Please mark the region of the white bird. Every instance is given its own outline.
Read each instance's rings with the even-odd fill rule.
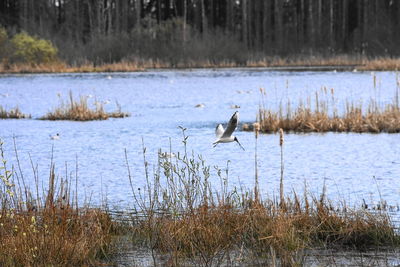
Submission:
[[[238,137],[233,136],[232,134],[236,128],[237,127],[239,114],[237,110],[232,116],[225,130],[222,125],[223,124],[218,124],[215,131],[216,136],[217,140],[213,143],[214,147],[219,143],[225,143],[232,142],[236,141],[243,150],[245,150],[240,143],[237,138]]]
[[[175,158],[176,156],[176,154],[172,152],[173,153],[164,152],[162,152],[159,154],[160,158],[166,159],[167,158]]]
[[[53,140],[59,140],[60,139],[60,135],[58,132],[57,134],[52,136],[53,135],[50,135],[50,139]]]

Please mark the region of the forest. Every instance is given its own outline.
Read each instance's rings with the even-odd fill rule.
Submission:
[[[210,62],[217,64],[224,62],[231,62],[237,65],[245,65],[245,61],[268,57],[292,58],[302,56],[327,57],[339,55],[374,57],[397,57],[400,53],[399,36],[400,22],[400,1],[395,0],[156,0],[1,0],[0,4],[0,26],[5,28],[10,37],[21,32],[50,41],[58,50],[58,57],[69,64],[81,64],[89,62],[96,64],[112,63],[124,61],[151,61],[165,63],[172,67],[184,62]]]

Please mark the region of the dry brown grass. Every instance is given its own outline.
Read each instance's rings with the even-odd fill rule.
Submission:
[[[400,59],[398,58],[390,58],[380,57],[382,58],[378,58],[369,60],[365,60],[362,62],[364,62],[362,66],[361,65],[360,70],[372,70],[387,71],[391,71],[395,70],[396,71],[400,70]]]
[[[20,119],[31,118],[31,115],[22,113],[18,107],[12,108],[14,109],[7,110],[0,105],[0,119]]]
[[[38,188],[43,185],[35,173],[36,190],[32,190],[26,186],[26,182],[23,175],[10,170],[4,157],[2,145],[0,142],[1,161],[0,174],[0,265],[5,267],[12,266],[85,266],[99,263],[102,258],[106,256],[111,246],[111,239],[115,228],[110,216],[106,212],[99,209],[84,207],[78,207],[70,187],[72,179],[65,178],[57,183],[53,165],[50,172],[48,190]],[[18,163],[18,155],[16,154]]]
[[[106,112],[102,103],[96,101],[95,109],[89,109],[88,104],[87,97],[81,96],[79,101],[75,101],[73,97],[72,92],[70,92],[69,99],[69,103],[65,104],[62,100],[60,106],[53,111],[48,113],[44,116],[39,119],[44,120],[71,120],[78,121],[101,120],[105,120],[109,118],[121,118],[128,117],[129,113],[122,112],[121,108],[118,104],[118,110],[113,112]]]
[[[159,254],[168,256],[163,263],[172,266],[184,265],[188,260],[197,266],[218,266],[222,263],[235,265],[243,261],[257,262],[261,265],[290,266],[300,266],[303,262],[306,249],[321,248],[361,249],[400,245],[400,237],[393,226],[387,213],[370,211],[360,208],[352,209],[345,205],[334,205],[326,199],[324,191],[318,198],[306,192],[301,200],[295,192],[291,197],[284,196],[282,191],[279,199],[262,199],[255,188],[253,192],[227,189],[228,180],[223,171],[216,169],[222,187],[215,191],[209,183],[210,169],[199,156],[189,155],[185,152],[172,159],[160,158],[157,171],[154,175],[154,181],[150,181],[146,168],[147,183],[143,190],[132,188],[136,206],[143,217],[135,220],[135,240],[144,241],[155,256]],[[157,264],[157,257],[153,256],[154,264]],[[184,135],[184,143],[188,139]]]
[[[71,207],[53,207],[34,211],[21,211],[2,209],[0,221],[0,262],[1,266],[30,266],[47,265],[58,266],[77,265],[81,266],[87,264],[98,262],[98,258],[106,255],[107,249],[111,241],[111,235],[112,223],[110,218],[105,212],[94,209],[89,209],[77,210]]]
[[[369,249],[381,246],[399,246],[400,238],[395,232],[388,217],[384,213],[376,214],[363,210],[335,210],[327,203],[314,199],[308,209],[298,202],[287,199],[282,210],[280,203],[275,203],[268,200],[259,202],[249,198],[245,200],[249,205],[240,207],[231,205],[202,206],[185,212],[178,216],[153,216],[137,226],[136,231],[145,238],[152,232],[151,248],[159,253],[169,255],[169,260],[177,266],[182,259],[189,258],[201,263],[202,266],[210,266],[217,263],[221,263],[228,254],[234,252],[239,259],[252,259],[281,262],[284,266],[297,266],[302,263],[305,249],[320,248],[334,248]]]
[[[312,106],[310,96],[307,100],[307,106],[302,100],[297,108],[293,108],[289,100],[285,106],[281,105],[278,111],[275,111],[265,108],[264,103],[259,109],[258,118],[259,124],[262,132],[266,133],[277,132],[281,129],[285,131],[302,132],[354,132],[361,133],[365,132],[374,133],[386,132],[391,133],[396,133],[400,132],[400,114],[399,97],[398,93],[393,97],[392,102],[385,105],[380,105],[376,100],[372,99],[366,105],[350,103],[347,100],[343,114],[338,113],[333,88],[329,95],[325,87],[321,94],[316,93],[314,106]],[[254,127],[245,123],[241,129],[248,131],[252,131]],[[262,96],[263,98],[263,90],[261,87]]]
[[[345,70],[350,70],[354,69],[361,70],[400,70],[400,59],[387,57],[371,58],[358,55],[313,56],[301,55],[285,57],[275,56],[257,56],[252,59],[248,59],[241,62],[236,62],[232,60],[224,60],[216,63],[210,60],[194,61],[188,61],[172,63],[154,59],[149,59],[135,58],[119,62],[96,65],[90,62],[78,65],[71,65],[61,62],[37,65],[21,64],[0,64],[0,73],[55,73],[96,72],[127,72],[142,71],[146,69],[179,68],[227,68],[244,67],[289,68],[293,67],[300,70],[307,70],[307,67],[319,67],[342,68]]]

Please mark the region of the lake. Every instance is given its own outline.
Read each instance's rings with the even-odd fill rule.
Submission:
[[[254,122],[261,102],[260,87],[265,88],[264,104],[269,108],[277,110],[281,102],[286,103],[289,98],[294,107],[302,99],[311,98],[325,86],[329,91],[333,87],[338,109],[343,110],[346,100],[366,104],[371,98],[381,103],[387,103],[392,100],[398,86],[398,74],[394,72],[310,72],[273,71],[261,69],[206,69],[202,70],[173,70],[126,73],[0,75],[0,105],[8,109],[18,106],[22,112],[31,114],[34,119],[12,120],[0,120],[0,137],[4,143],[5,156],[9,165],[17,163],[12,142],[15,138],[25,180],[30,184],[35,184],[30,160],[30,156],[43,180],[47,180],[52,154],[58,176],[74,175],[78,165],[79,195],[81,201],[88,200],[96,206],[104,197],[111,206],[126,207],[133,203],[124,154],[126,148],[135,187],[139,188],[145,185],[142,149],[142,139],[146,148],[151,172],[157,160],[158,150],[169,151],[171,146],[174,152],[183,151],[181,126],[187,128],[188,150],[202,155],[207,164],[225,169],[229,160],[229,185],[253,188],[255,167],[254,160],[255,142],[254,133],[237,131],[236,135],[246,150],[242,151],[236,143],[221,144],[213,148],[215,126],[219,123],[226,123],[237,109],[240,114],[240,122]],[[294,190],[301,193],[306,185],[309,192],[319,194],[325,182],[328,196],[335,200],[358,205],[363,198],[368,203],[377,203],[381,198],[391,205],[397,206],[400,192],[400,134],[311,133],[307,134],[286,134],[284,148],[285,190],[288,194]],[[60,99],[67,101],[70,90],[76,99],[80,96],[87,96],[91,106],[97,101],[103,102],[107,111],[115,110],[117,101],[124,111],[132,114],[129,118],[86,122],[35,120],[60,104]],[[258,166],[260,189],[264,197],[274,197],[279,191],[280,167],[279,135],[273,134],[262,134],[258,140]],[[60,140],[51,140],[48,136],[60,133]],[[196,108],[196,104],[204,104],[203,108]],[[213,178],[216,172],[211,168]],[[235,104],[241,108],[232,108]]]

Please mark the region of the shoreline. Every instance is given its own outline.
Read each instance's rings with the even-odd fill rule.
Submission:
[[[234,62],[224,61],[217,63],[212,63],[208,61],[202,62],[192,62],[180,63],[173,65],[167,62],[160,62],[151,60],[138,62],[132,62],[124,61],[113,63],[106,63],[98,65],[91,63],[75,66],[69,65],[63,62],[58,62],[41,65],[36,65],[20,64],[8,65],[0,64],[0,75],[11,74],[34,74],[57,73],[114,73],[139,72],[171,70],[199,70],[203,69],[220,70],[248,70],[271,71],[373,71],[396,71],[400,70],[400,58],[377,58],[373,59],[363,58],[353,58],[350,56],[339,56],[330,58],[318,58],[312,57],[308,59],[272,58],[265,58],[255,61],[249,60],[239,64]]]
[[[251,67],[253,66],[245,67],[189,67],[169,68],[165,67],[159,68],[149,68],[126,70],[104,71],[106,70],[82,71],[37,71],[33,70],[30,72],[25,71],[19,72],[4,72],[0,71],[0,76],[15,75],[23,75],[52,74],[56,75],[71,74],[96,74],[125,73],[150,72],[161,72],[184,71],[202,71],[200,70],[209,71],[257,71],[264,72],[262,71],[281,72],[281,71],[288,72],[310,72],[308,71],[317,72],[355,72],[378,71],[398,71],[397,69],[389,70],[375,70],[363,69],[361,65],[336,65],[322,66],[314,65],[312,66],[284,66],[262,67]]]

